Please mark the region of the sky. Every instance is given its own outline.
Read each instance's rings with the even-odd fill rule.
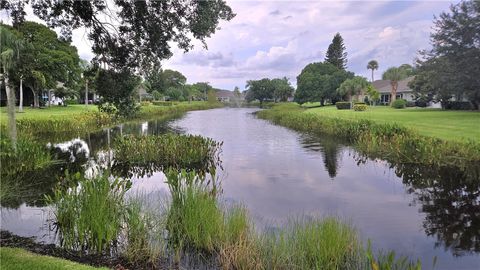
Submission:
[[[375,72],[378,79],[388,67],[404,64],[413,64],[418,51],[430,48],[429,39],[433,24],[433,16],[448,10],[450,5],[459,1],[298,1],[277,0],[273,1],[226,0],[237,16],[230,21],[223,21],[214,35],[206,40],[208,49],[203,48],[200,42],[194,42],[194,49],[186,53],[175,47],[171,58],[162,62],[164,68],[178,70],[186,76],[189,83],[208,82],[215,87],[230,90],[237,86],[241,89],[245,88],[246,81],[251,79],[272,78],[287,76],[295,87],[296,78],[308,63],[324,61],[326,51],[335,33],[339,32],[343,36],[348,56],[347,70],[370,79],[371,73],[366,68],[368,61],[374,59],[379,62],[379,70]],[[92,58],[91,44],[87,39],[84,30],[75,30],[73,37],[73,43],[78,49],[80,57],[88,60]],[[29,10],[28,20],[39,21]]]

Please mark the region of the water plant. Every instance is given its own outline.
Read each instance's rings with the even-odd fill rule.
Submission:
[[[480,159],[480,144],[473,141],[463,142],[447,141],[432,137],[423,136],[410,129],[395,123],[377,123],[364,119],[345,119],[308,113],[298,105],[292,104],[283,104],[268,110],[264,110],[257,113],[259,117],[280,125],[300,131],[322,134],[333,135],[347,140],[351,143],[361,152],[373,158],[382,158],[394,163],[409,163],[439,166],[452,166],[471,171],[473,167],[478,166]]]
[[[150,174],[154,171],[170,168],[194,170],[198,173],[215,173],[216,168],[221,166],[220,156],[222,143],[218,143],[211,139],[192,135],[183,135],[167,134],[156,136],[124,136],[119,138],[114,142],[115,160],[116,160],[112,170],[122,173],[122,175],[130,175],[134,174],[139,175]]]
[[[68,188],[62,187],[57,188],[52,196],[48,196],[47,199],[54,207],[55,222],[60,238],[61,245],[72,250],[88,253],[105,254],[111,251],[115,248],[116,242],[120,234],[126,210],[124,197],[126,192],[131,185],[130,181],[118,178],[110,179],[109,175],[105,173],[91,179],[86,179],[78,173],[69,176],[71,182],[77,182],[78,184]]]

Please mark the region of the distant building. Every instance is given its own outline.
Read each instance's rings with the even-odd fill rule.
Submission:
[[[234,92],[233,91],[225,90],[216,90],[216,96],[218,101],[223,102],[228,102],[226,103],[233,101],[235,98]]]
[[[392,88],[390,80],[375,80],[372,84],[380,93],[380,104],[389,104],[391,100],[391,90]],[[398,82],[398,86],[396,96],[397,99],[403,99],[407,101],[415,101],[413,91],[407,84],[415,78],[412,76]]]

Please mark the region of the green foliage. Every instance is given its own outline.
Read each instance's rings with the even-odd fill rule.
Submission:
[[[354,104],[353,107],[354,111],[366,111],[368,107],[366,104]]]
[[[372,71],[372,73],[371,82],[375,81],[374,80],[374,70],[377,70],[379,67],[379,65],[377,61],[376,60],[373,60],[369,61],[367,65],[367,69],[373,70]]]
[[[322,106],[327,100],[334,103],[341,98],[337,95],[336,89],[347,79],[353,77],[353,73],[340,69],[329,63],[311,63],[304,68],[299,76],[297,76],[297,90],[295,93],[295,101],[301,104],[308,102],[313,102],[320,101]]]
[[[98,73],[95,84],[96,86],[97,92],[102,98],[102,103],[111,103],[117,108],[116,115],[123,117],[132,117],[139,109],[135,102],[134,96],[136,93],[136,89],[140,82],[139,77],[135,76],[125,69],[119,72],[112,70],[105,70],[101,69]]]
[[[345,70],[347,65],[347,54],[343,39],[340,34],[341,33],[336,33],[333,39],[331,44],[329,46],[326,54],[325,61],[327,63],[329,63],[338,68],[338,69]]]
[[[126,238],[125,242],[126,247],[122,254],[130,263],[138,265],[154,265],[158,263],[158,259],[164,254],[166,246],[163,236],[165,225],[165,219],[160,209],[149,205],[147,202],[148,197],[140,194],[138,194],[129,198],[126,205]]]
[[[441,103],[443,108],[447,110],[470,110],[474,109],[471,102],[467,101],[444,101]]]
[[[259,80],[251,80],[247,81],[246,87],[247,91],[246,100],[249,102],[256,100],[260,101],[262,105],[264,101],[268,99],[273,99],[274,95],[275,87],[270,79],[266,78],[263,79]]]
[[[94,60],[107,61],[109,65],[116,69],[125,68],[146,68],[154,64],[159,64],[162,59],[170,58],[172,51],[172,42],[176,43],[180,49],[186,50],[190,49],[192,37],[202,42],[216,32],[220,20],[231,20],[235,15],[227,4],[223,1],[215,1],[201,2],[191,1],[179,3],[156,1],[152,3],[141,1],[134,5],[130,5],[123,1],[113,3],[107,10],[103,1],[89,1],[79,5],[72,5],[72,1],[65,1],[45,0],[32,3],[33,12],[49,25],[61,28],[65,39],[71,39],[72,30],[85,27],[87,37],[92,43],[92,49],[98,57]],[[14,12],[8,12],[16,25],[24,21],[25,17],[24,4],[18,5],[5,5],[6,10],[13,9]],[[120,24],[102,23],[106,15]],[[115,10],[113,17],[109,10]],[[170,8],[165,8],[166,3]]]
[[[148,106],[152,105],[152,102],[148,101],[142,101],[141,104],[141,106]]]
[[[375,157],[382,158],[395,163],[421,164],[439,166],[453,166],[466,171],[474,164],[480,162],[480,144],[473,141],[465,142],[447,141],[432,137],[423,136],[412,130],[396,123],[375,122],[360,118],[347,119],[333,116],[328,116],[305,112],[300,106],[292,104],[284,104],[276,106],[269,110],[264,110],[257,113],[259,117],[296,130],[331,135],[346,139],[353,143],[359,151]]]
[[[31,198],[37,198],[36,194],[40,193],[44,184],[42,181],[48,173],[48,169],[59,162],[54,160],[51,154],[45,146],[45,145],[35,142],[29,138],[20,137],[14,147],[10,139],[6,138],[2,131],[0,138],[0,162],[1,166],[0,177],[0,204],[5,207],[18,205],[18,203]]]
[[[315,219],[313,220],[301,220],[291,223],[285,228],[279,230],[274,233],[266,234],[260,238],[260,252],[264,266],[268,269],[357,269],[361,268],[363,261],[361,244],[354,229],[334,218],[326,218],[322,220]]]
[[[455,96],[457,99],[466,98],[471,102],[475,109],[478,109],[480,105],[480,83],[478,80],[478,70],[480,70],[480,62],[476,59],[480,53],[480,49],[478,45],[479,41],[480,26],[478,16],[480,9],[480,2],[471,0],[467,1],[462,1],[450,7],[450,12],[442,12],[434,21],[435,26],[434,31],[431,35],[432,50],[423,52],[420,58],[417,62],[418,70],[418,77],[410,84],[416,93],[417,97],[429,100],[434,99],[438,101],[446,101]]]
[[[217,100],[216,95],[214,90],[209,90],[211,91],[208,91],[207,99],[208,103],[212,104],[217,103]]]
[[[129,175],[128,171],[132,171],[137,174],[149,173],[155,169],[165,169],[170,167],[180,169],[195,170],[200,173],[214,173],[217,167],[221,166],[219,155],[220,155],[222,143],[218,143],[210,139],[199,136],[166,134],[159,136],[124,136],[116,139],[113,146],[115,153],[115,163],[112,169],[123,173],[123,175]]]
[[[68,182],[78,182],[78,185],[68,188],[64,188],[60,187],[55,190],[53,196],[47,198],[54,207],[54,213],[56,220],[56,225],[59,231],[61,245],[69,249],[91,253],[104,254],[110,251],[113,247],[120,234],[126,209],[124,199],[126,191],[130,188],[131,184],[128,180],[116,179],[111,180],[108,174],[100,175],[91,179],[86,179],[78,174],[74,175],[67,175]]]
[[[369,100],[373,102],[373,104],[376,104],[376,102],[380,101],[380,96],[381,98],[380,92],[371,84],[369,84],[366,89],[366,94],[368,95],[369,99]]]
[[[398,99],[394,101],[393,101],[391,105],[393,108],[398,109],[402,109],[406,107],[407,101],[403,99]]]
[[[422,268],[420,260],[414,262],[405,256],[401,256],[397,258],[394,251],[384,252],[380,251],[376,257],[371,248],[371,243],[372,242],[368,241],[368,245],[366,253],[367,261],[369,267],[374,270],[421,270]]]
[[[18,75],[22,76],[25,84],[36,92],[37,98],[43,88],[55,89],[55,93],[61,96],[75,96],[77,92],[81,78],[80,59],[76,48],[66,41],[58,38],[56,32],[50,29],[46,26],[35,22],[26,21],[16,26],[16,28],[21,34],[23,39],[29,46],[25,47],[22,53],[22,63],[18,70]],[[63,83],[64,87],[57,89],[58,82]],[[75,90],[65,92],[66,89]],[[38,106],[38,99],[34,102]],[[19,78],[15,79],[18,83]]]
[[[293,95],[294,89],[291,85],[287,77],[283,77],[283,78],[279,79],[281,78],[272,79],[271,82],[273,84],[274,90],[273,96],[276,101],[278,100],[279,101],[283,102],[287,101],[287,99]]]
[[[166,90],[165,94],[168,98],[169,100],[180,101],[182,98],[183,100],[183,93],[181,89],[179,88],[174,87],[170,87]]]
[[[335,105],[337,109],[342,110],[347,109],[351,109],[351,103],[349,102],[336,102]]]
[[[154,98],[154,100],[158,100],[162,99],[163,95],[158,91],[157,90],[153,90],[151,93]]]
[[[358,76],[353,77],[353,78],[345,80],[336,90],[339,95],[347,99],[348,100],[350,100],[352,96],[357,96],[356,100],[358,100],[358,96],[363,93],[364,93],[367,88],[369,84],[367,80],[364,77]]]

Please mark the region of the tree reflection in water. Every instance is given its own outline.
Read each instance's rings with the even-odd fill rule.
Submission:
[[[420,204],[420,211],[426,214],[423,226],[427,235],[436,237],[437,241],[436,246],[443,246],[451,251],[455,256],[461,256],[470,253],[475,253],[480,251],[480,181],[479,174],[480,168],[473,166],[466,171],[462,171],[457,168],[435,167],[431,167],[408,164],[398,164],[394,166],[396,174],[403,179],[403,183],[407,186],[410,193],[415,194],[414,204]]]
[[[312,151],[319,152],[322,154],[324,165],[330,177],[333,179],[336,177],[339,166],[339,158],[341,151],[342,145],[337,138],[327,136],[317,137],[309,135],[304,135],[300,137],[300,142],[304,148]]]

